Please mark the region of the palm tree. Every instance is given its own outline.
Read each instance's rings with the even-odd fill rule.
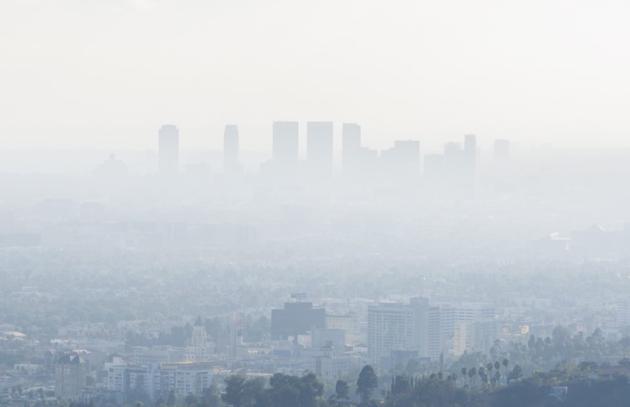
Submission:
[[[471,387],[474,382],[473,380],[477,373],[477,369],[474,367],[473,367],[468,370],[468,376],[471,382]]]
[[[508,371],[509,361],[507,358],[504,358],[502,362],[502,365],[505,371],[506,372],[502,375],[506,378],[506,385],[507,383],[507,375]]]
[[[487,385],[488,379],[488,373],[487,375],[486,370],[483,366],[478,369],[478,374],[481,380],[484,385]]]

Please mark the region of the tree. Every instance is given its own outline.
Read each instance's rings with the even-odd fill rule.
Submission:
[[[347,382],[343,380],[338,380],[335,387],[335,394],[338,400],[339,399],[348,399],[349,395],[349,386]]]
[[[243,386],[245,382],[245,378],[238,376],[230,376],[225,379],[226,387],[225,392],[222,396],[222,400],[232,406],[237,407],[242,407],[241,401],[243,389]]]
[[[508,375],[507,378],[507,383],[509,384],[513,381],[518,381],[521,377],[522,379],[523,374],[522,367],[521,369],[520,365],[516,364]]]
[[[492,380],[493,385],[496,385],[500,383],[501,379],[501,374],[499,370],[496,370],[496,371]]]
[[[335,394],[331,395],[328,401],[331,407],[335,407],[343,405],[349,401],[349,395],[350,391],[349,386],[347,382],[343,380],[337,380],[335,387]]]
[[[541,406],[548,393],[548,389],[543,386],[538,385],[532,381],[525,381],[503,388],[492,394],[490,406],[503,407],[507,406],[514,407],[524,407]]]
[[[411,390],[412,386],[412,381],[408,377],[402,376],[395,376],[392,380],[391,390],[391,394],[395,396],[401,394],[407,393]]]
[[[478,372],[478,374],[481,380],[484,385],[487,385],[488,381],[488,373],[490,372],[489,370],[487,374],[485,367],[479,367]]]
[[[221,398],[219,394],[215,384],[213,383],[210,388],[204,389],[201,400],[201,407],[221,407]]]
[[[303,407],[316,407],[318,404],[323,393],[323,384],[321,384],[313,373],[309,373],[301,377],[279,374],[274,374],[269,382],[270,386],[264,392],[257,400],[256,407],[273,407],[280,406]]]
[[[297,406],[301,405],[301,387],[299,382],[299,378],[292,376],[277,373],[273,375],[269,382],[271,387],[265,392],[266,394],[265,400],[269,406]]]
[[[361,404],[368,404],[371,399],[372,394],[378,386],[378,380],[373,368],[369,365],[364,366],[359,375],[357,382],[357,392],[361,399]]]
[[[258,379],[247,380],[240,376],[231,376],[225,379],[226,385],[225,393],[222,396],[222,400],[233,407],[253,407],[264,397],[264,383]]]
[[[308,373],[300,379],[300,406],[305,407],[316,407],[319,400],[323,394],[324,387],[322,383],[318,381],[316,376],[312,373]]]
[[[388,395],[385,405],[387,407],[461,407],[475,407],[480,405],[467,391],[457,388],[455,383],[451,380],[439,380],[436,375],[432,378],[425,378],[417,380],[413,380],[408,378],[397,378],[397,381],[401,382],[407,381],[412,382],[412,386],[405,386],[400,384],[396,386],[398,390],[396,393],[393,392]]]
[[[473,368],[468,369],[468,376],[472,385],[474,377],[477,375],[477,370],[475,367],[471,367]]]
[[[186,396],[184,400],[185,406],[190,407],[196,406],[198,402],[197,398],[192,394],[190,394]]]

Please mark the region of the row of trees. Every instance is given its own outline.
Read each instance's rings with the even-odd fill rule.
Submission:
[[[228,405],[234,407],[317,407],[328,406],[332,407],[353,405],[353,398],[350,392],[350,387],[348,383],[342,380],[337,381],[334,394],[327,400],[323,399],[324,391],[323,383],[319,382],[314,374],[309,373],[301,377],[286,375],[277,373],[271,377],[267,387],[263,379],[247,379],[240,376],[232,376],[227,378],[225,391],[222,396],[222,400]],[[374,404],[372,400],[375,391],[378,387],[378,380],[373,368],[368,365],[361,370],[356,385],[356,392],[360,405],[367,406]]]
[[[276,373],[268,381],[261,378],[246,378],[239,376],[231,376],[226,379],[224,391],[220,394],[216,388],[207,389],[201,397],[189,396],[177,402],[173,394],[165,400],[157,400],[156,407],[381,407],[624,407],[630,405],[630,383],[627,375],[618,372],[630,372],[630,361],[624,361],[612,369],[617,373],[610,374],[611,368],[593,363],[581,363],[577,372],[557,369],[495,387],[459,385],[457,376],[439,373],[418,377],[400,375],[393,378],[387,392],[378,393],[379,379],[371,366],[364,366],[356,381],[355,392],[348,383],[341,380],[337,381],[333,394],[324,398],[324,387],[311,372],[300,377]],[[104,401],[87,404],[75,403],[71,407],[111,407],[118,406],[114,401]],[[144,403],[134,402],[127,407],[142,407]],[[500,370],[493,364],[493,371]]]
[[[508,384],[495,387],[485,387],[459,386],[455,375],[434,374],[422,377],[394,376],[388,391],[383,396],[377,393],[379,379],[370,366],[364,366],[356,380],[356,392],[351,392],[349,383],[340,380],[336,384],[334,394],[327,398],[323,397],[323,386],[312,373],[300,377],[278,374],[272,376],[267,385],[263,379],[247,379],[237,376],[226,378],[226,388],[220,400],[226,405],[232,407],[406,407],[603,407],[620,407],[630,405],[630,383],[626,376],[616,376],[599,379],[593,378],[597,365],[582,366],[586,374],[580,376],[568,375],[566,371],[556,370],[546,373],[540,373],[526,379],[512,381]],[[217,407],[213,405],[198,404],[190,407]],[[494,364],[492,371],[501,370]]]
[[[541,374],[494,389],[475,389],[458,387],[452,378],[443,378],[438,375],[416,379],[403,376],[395,378],[384,403],[384,407],[544,407],[621,407],[630,405],[630,383],[627,376],[622,375],[602,378],[568,376],[566,371],[555,371]]]

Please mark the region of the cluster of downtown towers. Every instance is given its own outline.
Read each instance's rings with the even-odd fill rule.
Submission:
[[[396,169],[413,172],[420,169],[420,142],[416,140],[396,140],[392,148],[380,152],[364,147],[361,140],[361,127],[354,123],[342,123],[342,165],[344,170],[377,168]],[[478,151],[476,135],[464,135],[464,143],[451,142],[445,144],[443,153],[424,156],[424,175],[439,174],[446,174],[454,171],[474,174]],[[327,121],[307,122],[306,155],[305,166],[324,174],[332,170],[334,153],[333,144],[333,123]],[[290,171],[299,164],[299,123],[292,121],[275,121],[272,128],[273,139],[271,160],[266,163],[263,168],[272,168]],[[159,172],[164,175],[177,173],[179,165],[179,145],[180,137],[178,128],[174,125],[168,124],[159,128]],[[226,124],[224,134],[223,164],[225,173],[236,172],[240,169],[239,159],[240,147],[238,126]],[[505,159],[509,156],[510,144],[508,140],[496,140],[494,146],[495,158]],[[377,162],[383,165],[374,166]]]

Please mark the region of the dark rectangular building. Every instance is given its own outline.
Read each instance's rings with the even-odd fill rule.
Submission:
[[[294,302],[285,304],[283,309],[276,309],[272,310],[271,319],[271,334],[274,339],[285,339],[290,336],[294,336],[306,333],[314,329],[323,329],[326,327],[325,316],[325,310],[322,308],[314,308],[312,302]]]

